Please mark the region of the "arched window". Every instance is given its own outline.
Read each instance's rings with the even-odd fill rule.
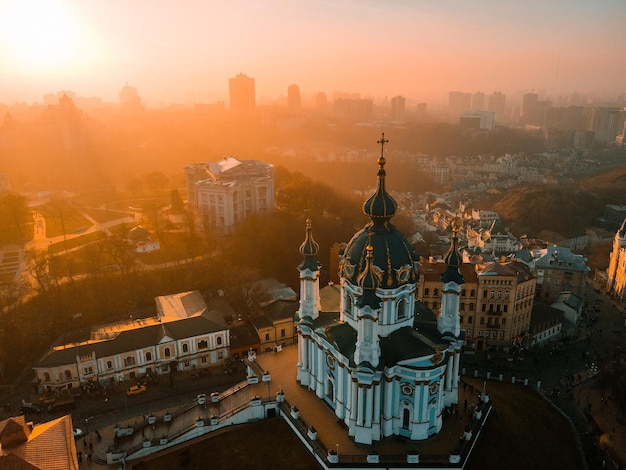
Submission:
[[[50,374],[48,372],[44,372],[44,381],[49,382],[50,380]]]
[[[169,348],[165,348],[164,351],[164,356],[166,357],[170,357],[171,355],[170,350]]]
[[[222,337],[220,336],[218,336],[217,339],[217,344],[218,346],[222,345],[223,341]]]
[[[112,369],[113,367],[112,361],[107,361],[107,369]]]
[[[187,353],[189,349],[188,344],[184,343],[182,346],[182,349],[183,353]]]
[[[146,361],[152,361],[152,356],[151,352],[146,352],[145,359],[146,357]]]
[[[398,302],[397,314],[397,318],[400,320],[406,318],[406,300],[407,299],[403,298]]]
[[[424,291],[424,296],[428,296],[429,294],[429,288],[425,288]]]
[[[436,289],[435,287],[433,295],[436,296],[440,295],[439,294],[439,291],[437,287]]]
[[[70,379],[72,378],[72,374],[71,374],[70,370],[65,370],[64,373],[66,379]]]
[[[208,346],[208,344],[206,340],[203,340],[198,342],[198,349],[206,349]]]

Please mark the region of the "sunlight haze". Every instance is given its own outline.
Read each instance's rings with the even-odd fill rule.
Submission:
[[[41,101],[43,94],[69,88],[82,96],[99,96],[108,101],[118,102],[117,93],[126,82],[137,88],[147,104],[187,101],[191,95],[197,102],[227,101],[228,79],[241,72],[255,78],[258,102],[284,97],[288,85],[296,82],[304,93],[341,91],[381,99],[402,93],[407,99],[443,101],[450,90],[512,93],[530,89],[561,93],[573,92],[610,93],[623,92],[626,5],[623,1],[477,2],[458,0],[444,2],[408,1],[383,2],[350,0],[309,2],[236,0],[228,2],[208,1],[139,1],[0,0],[0,102]]]

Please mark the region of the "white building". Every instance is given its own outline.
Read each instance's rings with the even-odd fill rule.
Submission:
[[[104,386],[150,375],[161,375],[174,370],[193,370],[217,365],[230,356],[230,341],[229,330],[224,319],[224,312],[209,309],[198,291],[156,298],[158,317],[131,319],[127,322],[96,327],[84,334],[77,334],[68,341],[50,348],[33,366],[41,391],[58,392],[96,383]]]
[[[231,156],[227,156],[217,162],[191,164],[185,167],[189,207],[199,210],[201,226],[206,229],[213,227],[227,231],[234,225],[254,213],[263,213],[272,212],[274,208],[274,188],[273,165],[254,160],[239,160]]]
[[[312,235],[311,221],[307,221],[306,239],[299,249],[304,258],[300,266],[300,306],[298,312],[298,349],[297,382],[309,389],[334,410],[337,417],[347,425],[349,434],[357,443],[369,444],[394,435],[414,440],[423,440],[435,435],[441,430],[444,408],[458,404],[459,366],[463,339],[460,328],[459,297],[463,279],[459,270],[461,260],[456,245],[456,235],[445,260],[449,266],[441,276],[443,294],[439,317],[416,299],[416,284],[418,280],[418,258],[405,237],[389,222],[396,210],[396,202],[385,190],[385,158],[380,152],[377,191],[364,203],[364,211],[371,221],[355,235],[340,254],[340,304],[332,311],[323,311],[320,299],[319,278],[320,266],[315,259],[319,248]]]

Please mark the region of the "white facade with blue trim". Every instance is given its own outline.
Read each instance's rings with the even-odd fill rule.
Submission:
[[[404,236],[389,222],[396,209],[396,202],[385,190],[384,134],[379,163],[377,191],[364,203],[364,211],[371,221],[354,236],[340,255],[340,305],[337,311],[321,311],[319,282],[320,266],[315,257],[319,248],[312,235],[311,221],[307,220],[306,237],[300,249],[304,261],[299,265],[300,279],[300,306],[298,312],[298,349],[297,382],[307,387],[332,408],[338,418],[346,424],[349,434],[357,443],[370,444],[389,436],[401,436],[414,440],[424,440],[440,432],[444,408],[458,404],[458,376],[462,342],[459,309],[459,297],[463,280],[459,270],[461,258],[456,247],[456,236],[446,257],[447,269],[442,276],[443,296],[439,318],[415,298],[419,259]]]

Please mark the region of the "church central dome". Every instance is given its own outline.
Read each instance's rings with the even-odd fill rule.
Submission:
[[[377,142],[381,144],[381,156],[378,161],[379,166],[378,175],[378,185],[375,193],[364,204],[364,211],[370,218],[370,222],[361,230],[355,234],[348,244],[343,254],[340,267],[340,276],[357,286],[359,276],[366,267],[368,245],[372,245],[372,263],[380,277],[378,287],[385,289],[392,289],[407,283],[413,283],[417,281],[417,275],[415,264],[419,259],[405,236],[388,221],[395,213],[397,205],[392,196],[387,193],[385,186],[385,159],[383,154],[385,141],[383,133],[382,139]]]

